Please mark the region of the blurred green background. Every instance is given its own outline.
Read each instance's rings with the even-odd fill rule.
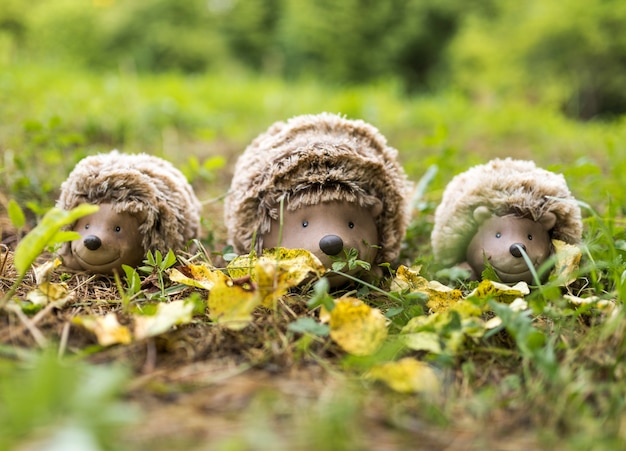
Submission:
[[[33,61],[68,65],[98,71],[131,70],[139,73],[173,71],[191,74],[249,71],[292,79],[308,79],[337,84],[370,83],[394,78],[406,94],[453,88],[486,101],[493,95],[519,94],[531,102],[548,103],[572,117],[584,119],[620,115],[626,111],[626,36],[623,32],[626,21],[626,4],[618,0],[531,0],[523,2],[511,0],[344,0],[340,2],[325,0],[185,0],[55,0],[4,0],[0,15],[0,56],[2,62]]]
[[[626,205],[620,174],[626,163],[624,155],[626,99],[626,3],[618,0],[386,0],[255,0],[54,0],[3,0],[0,16],[0,149],[4,171],[0,189],[37,213],[51,205],[62,180],[77,161],[88,154],[117,147],[125,151],[147,151],[171,159],[208,198],[225,193],[234,159],[255,136],[274,122],[299,114],[329,111],[372,122],[399,151],[408,174],[417,182],[433,164],[438,169],[424,196],[435,203],[452,175],[493,157],[531,158],[546,168],[565,173],[575,195],[601,210],[609,197],[618,205]],[[49,166],[58,168],[51,176]]]

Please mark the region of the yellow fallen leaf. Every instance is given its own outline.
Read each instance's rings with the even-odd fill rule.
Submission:
[[[268,308],[273,308],[277,300],[290,289],[296,287],[306,280],[312,277],[318,278],[327,270],[317,257],[307,250],[297,249],[274,248],[265,250],[258,259],[254,253],[246,256],[239,256],[228,265],[227,269],[232,278],[249,277],[256,283],[262,299],[262,305]]]
[[[254,278],[255,277],[254,270],[258,258],[257,257],[256,252],[251,252],[250,254],[242,255],[236,257],[229,262],[226,269],[231,278],[236,279],[247,277]]]
[[[421,267],[417,268],[409,268],[401,264],[396,271],[396,273],[391,283],[390,287],[392,291],[421,291],[425,290],[428,284],[428,280],[418,274]]]
[[[387,336],[387,321],[380,310],[369,306],[358,299],[346,297],[336,300],[335,307],[329,314],[330,337],[335,342],[345,351],[351,354],[360,356],[372,354],[379,348]]]
[[[419,332],[402,334],[401,337],[407,347],[413,350],[430,352],[435,354],[439,354],[443,352],[443,342],[438,333],[425,331]]]
[[[509,303],[520,297],[522,297],[530,293],[527,283],[522,281],[512,286],[486,279],[485,278],[467,297],[477,297],[482,299],[491,298],[503,303]]]
[[[550,275],[550,280],[556,280],[558,285],[564,286],[568,286],[576,280],[576,274],[578,270],[580,262],[582,256],[582,252],[578,246],[569,244],[560,240],[553,239],[552,242],[555,252],[556,260],[555,265]]]
[[[256,307],[260,306],[262,299],[260,293],[250,281],[241,279],[234,281],[230,279],[216,284],[210,292],[208,300],[209,317],[215,322],[234,330],[240,330],[247,326],[252,320],[252,313]]]
[[[71,299],[73,299],[73,295],[69,290],[65,283],[61,283],[43,282],[34,289],[29,292],[26,297],[30,302],[36,305],[46,305],[53,302],[57,307],[61,307],[67,303]]]
[[[127,327],[120,324],[115,313],[109,312],[103,317],[78,317],[73,319],[73,322],[80,325],[91,332],[95,334],[98,342],[102,346],[110,346],[116,344],[128,344],[132,341],[132,337],[130,331]]]
[[[60,258],[55,258],[44,263],[38,266],[33,268],[34,273],[36,282],[39,285],[45,282],[49,281],[50,273],[57,267],[62,264]]]
[[[177,300],[169,303],[158,303],[156,313],[152,315],[133,315],[134,321],[134,335],[136,339],[141,339],[161,334],[169,330],[175,325],[191,323],[194,307],[193,302],[182,300]]]
[[[370,369],[365,377],[383,382],[396,391],[402,393],[413,393],[417,392],[426,393],[435,393],[439,391],[440,387],[439,379],[433,369],[427,364],[412,358],[408,357],[395,362],[389,362],[377,365]]]
[[[457,289],[453,289],[444,285],[437,281],[429,281],[426,289],[426,293],[428,296],[427,306],[434,312],[447,311],[460,301],[464,297],[461,291]]]
[[[174,282],[208,290],[211,290],[216,283],[220,283],[227,280],[228,276],[221,271],[210,267],[209,265],[203,263],[199,264],[192,264],[178,268],[171,269],[168,274],[169,278]]]
[[[578,306],[588,305],[594,308],[607,312],[612,312],[616,307],[616,302],[613,300],[600,299],[598,296],[592,296],[584,298],[572,295],[567,294],[563,296],[569,303],[573,305]]]

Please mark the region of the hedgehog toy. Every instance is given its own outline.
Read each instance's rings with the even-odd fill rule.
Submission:
[[[122,264],[136,266],[140,264],[148,251],[158,251],[179,250],[185,248],[189,240],[198,237],[200,229],[201,205],[183,174],[170,163],[160,158],[145,154],[125,154],[114,151],[87,157],[78,163],[61,186],[61,193],[56,205],[60,208],[69,210],[83,203],[96,204],[101,207],[97,212],[80,219],[68,228],[81,234],[81,238],[64,244],[60,252],[64,265],[73,269],[105,274],[121,269]]]
[[[445,265],[457,265],[470,271],[472,279],[479,279],[488,262],[502,282],[513,283],[521,281],[533,283],[533,275],[524,258],[524,251],[536,269],[553,254],[552,238],[571,244],[580,243],[582,232],[581,210],[570,192],[563,176],[537,167],[534,162],[508,158],[493,160],[483,165],[476,166],[454,177],[444,191],[440,205],[436,209],[431,240],[435,260]]]
[[[357,249],[359,259],[375,265],[385,262],[392,262],[398,255],[409,217],[407,202],[410,192],[410,185],[402,168],[397,160],[397,150],[388,146],[385,138],[371,125],[361,120],[350,120],[327,112],[316,115],[301,115],[284,122],[276,122],[250,144],[236,163],[230,191],[225,203],[225,221],[229,234],[228,238],[237,253],[246,253],[274,247],[309,249],[327,267],[331,266],[335,257],[345,258],[350,249]],[[345,282],[345,278],[335,275],[330,278],[331,285],[335,286]],[[354,275],[358,273],[357,269],[345,272]]]

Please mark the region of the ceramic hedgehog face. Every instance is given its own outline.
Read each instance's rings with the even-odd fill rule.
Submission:
[[[471,240],[467,248],[466,256],[467,262],[472,271],[472,278],[477,279],[485,269],[486,263],[490,265],[502,282],[511,283],[522,281],[533,283],[533,275],[523,255],[525,252],[532,263],[535,270],[552,255],[552,247],[550,232],[556,222],[556,216],[548,212],[537,221],[530,219],[509,215],[501,217],[492,215],[486,207],[478,207],[474,212],[474,218],[479,226],[478,230]]]
[[[334,114],[323,113],[316,115],[304,115],[295,117],[285,122],[277,122],[253,141],[239,158],[235,167],[230,193],[225,202],[225,221],[229,235],[229,241],[237,253],[247,253],[277,246],[307,249],[317,256],[327,267],[331,266],[335,257],[345,259],[345,252],[356,248],[359,259],[371,263],[373,268],[384,262],[391,262],[397,257],[409,217],[407,195],[412,188],[397,160],[397,151],[387,145],[385,138],[371,125],[359,120],[349,120]],[[338,285],[340,280],[331,281],[331,285]]]
[[[288,211],[283,214],[282,225],[280,220],[272,220],[269,232],[262,236],[263,246],[269,248],[280,246],[288,248],[299,248],[308,250],[312,253],[327,267],[331,267],[333,261],[332,257],[345,258],[350,249],[356,249],[358,253],[358,258],[371,264],[375,261],[378,250],[379,239],[376,218],[380,215],[383,204],[379,202],[368,208],[351,203],[334,201],[336,202],[323,202],[316,205],[304,206],[292,211]],[[353,275],[357,273],[357,269],[347,272]]]
[[[100,204],[100,210],[77,221],[72,229],[81,235],[81,239],[71,241],[71,252],[64,261],[65,265],[75,268],[97,273],[110,273],[114,270],[120,270],[122,265],[136,266],[140,264],[146,254],[141,243],[141,235],[138,229],[145,219],[143,215],[126,212],[116,212],[110,204]]]
[[[458,265],[471,270],[473,279],[479,279],[487,263],[491,265],[502,282],[512,283],[523,281],[530,283],[535,282],[524,255],[528,256],[532,265],[536,269],[551,256],[553,238],[574,245],[581,241],[582,233],[582,224],[580,207],[570,192],[563,176],[537,167],[533,161],[506,159],[493,159],[485,164],[475,166],[453,178],[444,191],[441,202],[436,210],[431,242],[436,262],[446,265]]]
[[[60,251],[64,266],[73,269],[105,274],[121,268],[122,264],[137,266],[149,250],[163,252],[184,249],[190,240],[199,236],[201,205],[183,174],[170,163],[160,158],[145,154],[125,154],[113,151],[108,153],[89,156],[79,162],[62,185],[60,196],[56,204],[60,208],[69,210],[83,203],[99,205],[100,209],[96,213],[80,219],[68,228],[81,234],[81,239],[64,244]]]

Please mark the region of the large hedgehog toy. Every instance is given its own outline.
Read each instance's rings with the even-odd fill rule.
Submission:
[[[553,253],[552,238],[574,245],[581,240],[582,224],[580,208],[570,192],[563,176],[537,167],[532,161],[515,160],[508,158],[493,160],[483,165],[476,166],[454,177],[444,191],[441,203],[436,210],[431,238],[435,260],[445,265],[458,265],[471,271],[471,278],[478,279],[488,262],[502,282],[533,282],[533,275],[524,257],[523,252],[529,257],[536,269]]]
[[[82,238],[65,244],[60,252],[64,265],[70,268],[98,273],[109,273],[125,264],[132,266],[140,264],[147,251],[158,251],[179,250],[185,248],[189,240],[198,237],[200,229],[201,205],[183,174],[170,163],[160,158],[145,154],[125,154],[114,151],[87,157],[78,163],[61,186],[61,193],[56,205],[60,208],[69,210],[83,203],[96,204],[101,207],[96,213],[82,218],[68,228],[80,234]]]
[[[324,113],[316,115],[304,115],[275,123],[251,143],[237,161],[229,195],[225,202],[225,219],[230,241],[237,253],[246,253],[276,246],[307,249],[317,256],[326,267],[330,267],[335,256],[345,258],[350,249],[357,249],[359,259],[375,264],[392,262],[398,255],[409,217],[407,202],[410,185],[402,168],[397,160],[397,150],[388,146],[385,138],[371,125],[361,120],[350,120],[334,114]],[[331,278],[331,284],[337,285],[342,277]]]

